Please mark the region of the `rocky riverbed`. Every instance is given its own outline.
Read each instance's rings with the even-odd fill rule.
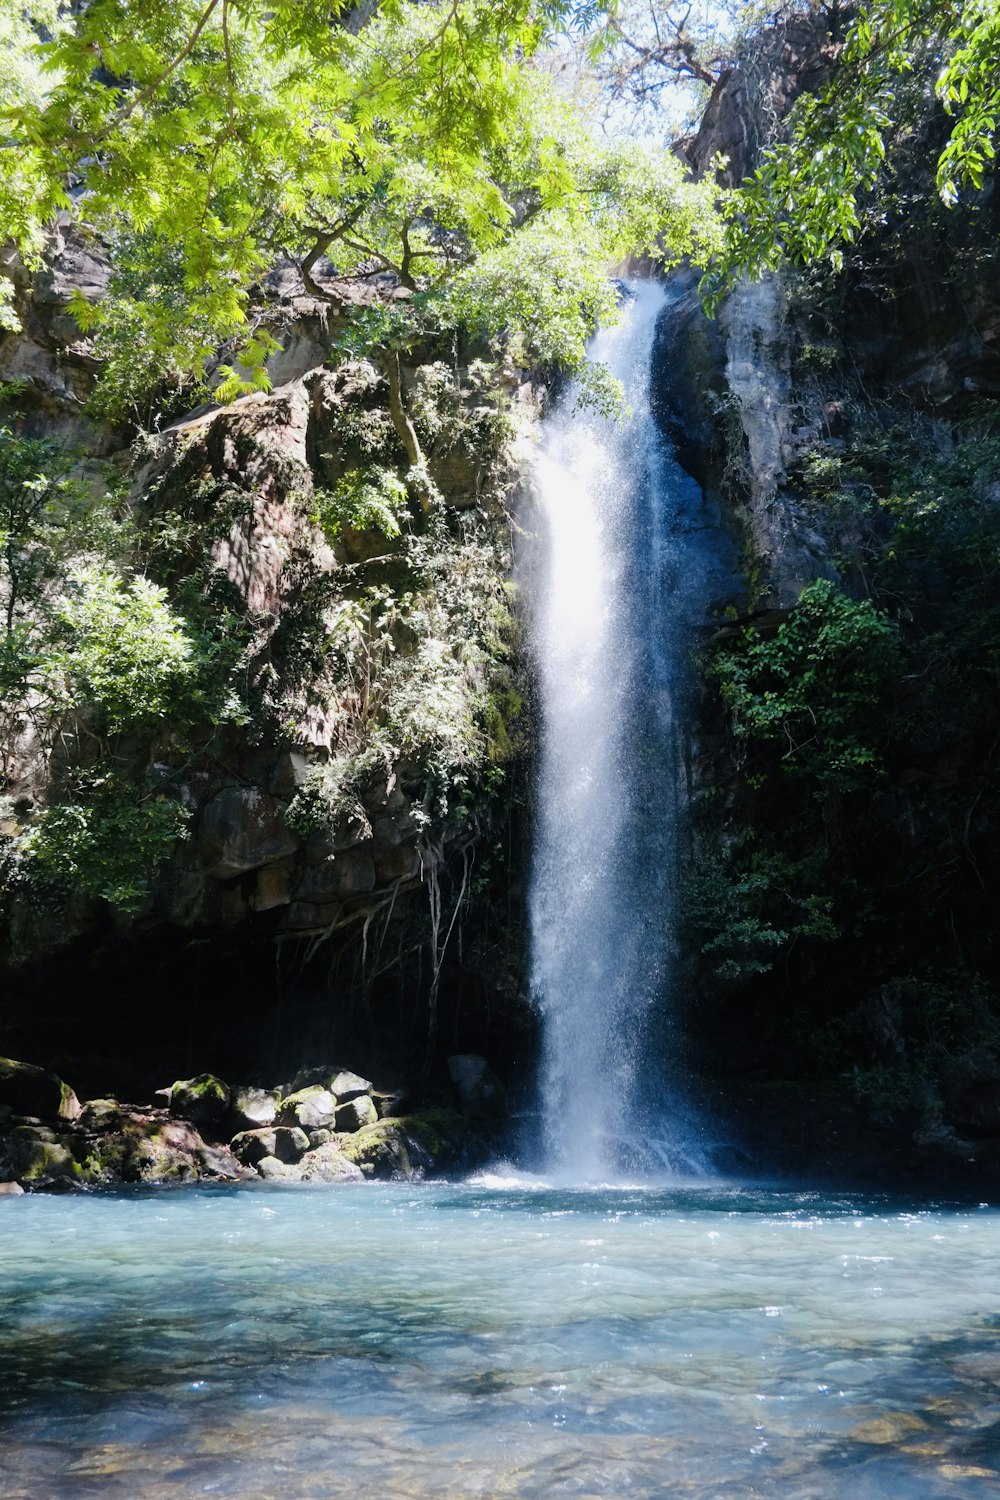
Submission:
[[[0,1193],[204,1181],[266,1180],[317,1184],[368,1178],[405,1179],[474,1166],[495,1146],[507,1107],[503,1086],[481,1056],[465,1053],[448,1059],[451,1095],[383,1089],[349,1068],[322,1064],[304,1070],[289,1082],[269,1087],[259,1083],[234,1086],[210,1073],[178,1081],[158,1091],[154,1102],[133,1104],[106,1097],[81,1102],[71,1087],[55,1074],[28,1063],[0,1058]]]

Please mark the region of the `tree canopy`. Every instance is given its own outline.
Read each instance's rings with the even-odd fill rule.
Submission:
[[[254,335],[250,288],[277,259],[293,261],[309,291],[331,298],[330,277],[365,278],[387,271],[433,306],[433,316],[522,333],[532,356],[578,367],[594,317],[610,308],[603,279],[609,259],[658,247],[675,256],[708,246],[714,233],[709,191],[684,181],[682,169],[665,150],[621,148],[596,141],[533,59],[557,31],[590,25],[601,5],[572,0],[434,0],[387,0],[375,7],[336,0],[152,0],[138,8],[121,0],[94,0],[82,7],[0,0],[0,28],[8,45],[0,85],[5,150],[0,151],[0,221],[26,261],[37,264],[52,217],[70,213],[109,241],[122,296],[95,310],[77,302],[80,320],[125,319],[129,351],[152,348],[160,368],[200,371],[223,339],[242,334],[236,354],[256,381],[272,345]]]
[[[935,96],[948,118],[948,129],[936,163],[937,187],[945,204],[973,203],[993,165],[1000,110],[1000,10],[994,0],[873,0],[852,12],[825,88],[799,97],[791,113],[784,139],[771,143],[754,175],[729,202],[726,250],[711,289],[714,299],[740,274],[755,276],[786,258],[804,264],[827,256],[839,266],[844,244],[854,241],[862,230],[861,200],[875,187],[884,171],[894,131],[900,126],[901,84],[909,76],[929,78],[928,95]],[[816,11],[842,13],[847,7],[813,5]]]

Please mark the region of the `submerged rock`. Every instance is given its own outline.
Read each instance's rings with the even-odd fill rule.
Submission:
[[[81,1106],[73,1090],[55,1074],[33,1065],[6,1058],[0,1058],[0,1105],[8,1107],[13,1114],[47,1120],[52,1119],[75,1120],[79,1114]]]

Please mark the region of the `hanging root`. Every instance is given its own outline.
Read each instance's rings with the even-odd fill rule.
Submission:
[[[424,1068],[425,1073],[430,1065],[434,1041],[438,1028],[438,994],[443,961],[465,897],[472,865],[472,852],[467,845],[462,851],[462,877],[459,892],[443,940],[440,940],[442,908],[439,875],[439,871],[444,862],[442,849],[436,850],[433,863],[427,866],[431,929],[432,980],[428,996],[428,1013],[427,1050]]]

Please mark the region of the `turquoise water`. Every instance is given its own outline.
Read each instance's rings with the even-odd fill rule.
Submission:
[[[930,1207],[732,1188],[559,1190],[486,1178],[481,1183],[212,1190],[0,1200],[0,1494],[7,1500],[213,1496],[318,1500],[322,1497],[663,1497],[967,1497],[1000,1494],[1000,1214],[992,1208]]]

